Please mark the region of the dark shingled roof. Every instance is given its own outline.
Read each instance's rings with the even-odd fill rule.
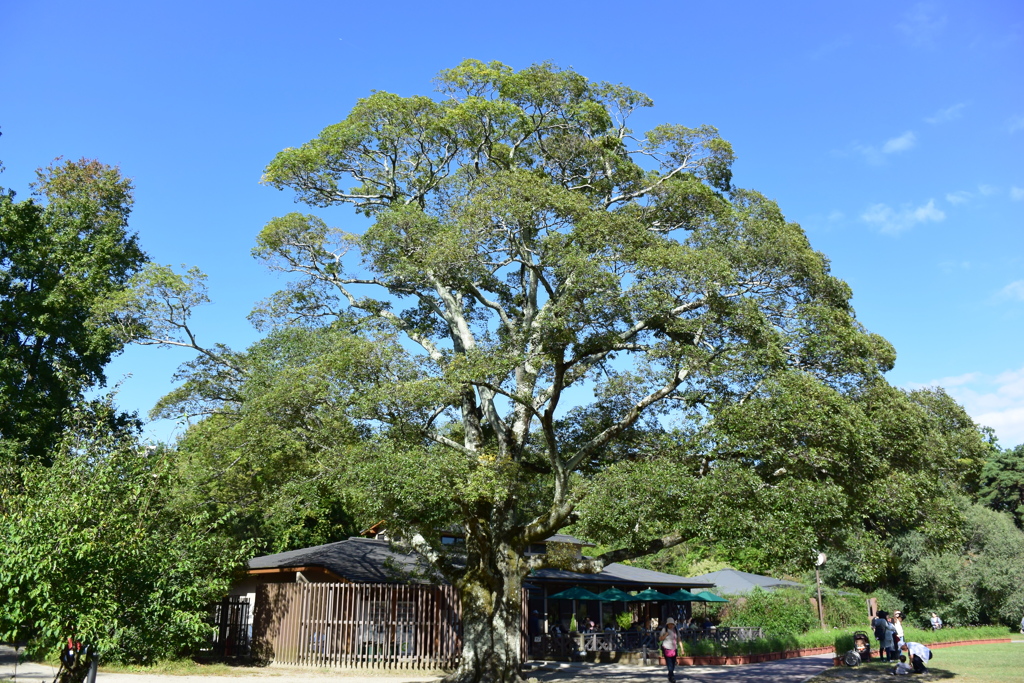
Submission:
[[[318,567],[326,569],[343,578],[356,583],[410,583],[410,574],[415,574],[419,568],[416,557],[391,551],[387,541],[354,537],[343,541],[254,558],[248,564],[249,569],[285,569],[303,567]],[[424,582],[422,578],[414,578],[411,582]]]
[[[802,584],[787,580],[749,573],[729,568],[701,575],[693,578],[712,582],[718,586],[718,592],[733,594],[743,594],[748,593],[758,586],[763,589],[770,590],[781,587],[803,587]]]
[[[388,541],[358,537],[352,537],[344,541],[254,558],[247,563],[250,570],[275,569],[285,570],[303,567],[321,567],[349,581],[359,583],[424,583],[423,568],[415,555],[398,553],[391,550]],[[688,578],[616,563],[612,563],[601,572],[594,574],[582,574],[556,569],[535,570],[528,579],[535,582],[568,582],[639,587],[669,586],[673,587],[710,588],[716,584],[702,577]],[[573,542],[579,544],[585,543],[570,536],[556,535],[546,540],[553,542]],[[439,578],[432,583],[443,583]]]

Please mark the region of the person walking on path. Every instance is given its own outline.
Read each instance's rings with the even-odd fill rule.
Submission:
[[[658,638],[667,667],[669,683],[675,683],[675,678],[674,674],[676,665],[676,659],[678,654],[679,640],[674,618],[670,617],[666,620],[665,626],[659,633]]]
[[[930,621],[934,632],[942,628],[943,623],[940,617],[934,612],[932,612]]]

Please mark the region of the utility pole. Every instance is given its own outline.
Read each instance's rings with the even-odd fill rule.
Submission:
[[[821,590],[820,567],[826,561],[827,557],[825,553],[819,553],[816,563],[816,583],[818,604],[819,618],[822,630],[825,630],[826,628]]]

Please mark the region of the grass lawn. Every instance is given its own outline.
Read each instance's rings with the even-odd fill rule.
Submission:
[[[933,650],[933,659],[928,664],[928,674],[924,676],[906,676],[906,681],[937,680],[949,680],[958,683],[1024,683],[1024,642],[958,646]],[[873,661],[868,664],[863,664],[857,667],[835,667],[812,679],[806,683],[835,683],[839,681],[855,681],[859,682],[904,680],[904,676],[896,679],[889,673],[894,665]]]
[[[217,662],[201,663],[188,659],[163,661],[148,665],[139,665],[107,663],[101,661],[99,671],[107,673],[130,673],[182,675],[246,676],[251,674],[257,667],[241,664],[229,664]]]

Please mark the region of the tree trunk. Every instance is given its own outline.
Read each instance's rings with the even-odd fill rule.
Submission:
[[[523,561],[519,554],[502,544],[472,564],[458,585],[462,607],[463,644],[461,661],[457,669],[443,679],[444,683],[522,683],[525,679],[521,676],[522,602]]]

